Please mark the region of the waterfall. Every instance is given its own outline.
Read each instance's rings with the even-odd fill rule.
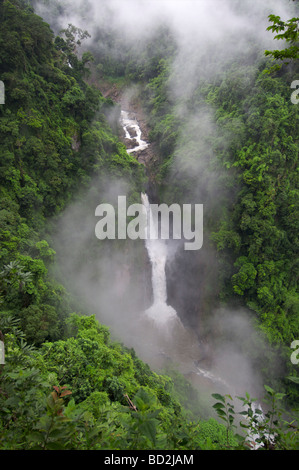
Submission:
[[[167,246],[164,240],[158,239],[158,227],[156,227],[147,194],[141,194],[141,199],[147,215],[147,231],[145,241],[146,247],[152,268],[152,277],[153,303],[151,307],[145,311],[145,315],[154,321],[158,325],[165,325],[171,320],[175,320],[180,323],[176,312],[172,307],[167,304],[167,290],[165,269],[167,257]],[[125,134],[125,138],[135,146],[131,149],[127,149],[127,153],[139,152],[145,149],[150,145],[142,139],[142,132],[137,120],[130,117],[127,111],[122,110],[120,120]]]
[[[129,118],[129,113],[123,110],[121,112],[121,120],[123,128],[125,132],[125,138],[134,143],[138,143],[135,147],[131,149],[127,149],[127,153],[130,153],[144,150],[148,147],[148,143],[141,138],[142,133],[139,125],[136,119]]]
[[[158,228],[155,224],[147,194],[142,194],[141,197],[142,202],[147,212],[147,232],[145,242],[146,247],[152,268],[152,279],[153,299],[153,303],[151,307],[145,311],[145,314],[152,319],[158,324],[166,324],[169,320],[178,319],[176,311],[171,306],[167,304],[167,290],[165,269],[167,257],[167,246],[164,240],[158,238]]]

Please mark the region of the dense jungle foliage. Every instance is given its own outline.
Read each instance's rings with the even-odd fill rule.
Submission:
[[[200,80],[189,102],[184,104],[192,115],[199,109],[215,115],[218,137],[204,132],[200,150],[192,148],[197,130],[178,120],[175,103],[170,100],[167,91],[176,44],[170,32],[162,28],[137,61],[131,50],[122,51],[123,61],[97,48],[78,57],[77,48],[89,33],[71,26],[56,38],[46,22],[36,15],[28,2],[20,0],[0,0],[0,78],[5,84],[5,105],[0,105],[0,205],[0,329],[5,348],[5,364],[0,365],[0,450],[109,449],[245,449],[249,447],[248,435],[259,427],[261,448],[298,449],[298,433],[295,413],[288,414],[298,399],[297,368],[290,360],[290,342],[299,338],[297,281],[298,275],[298,108],[290,100],[290,83],[298,71],[297,64],[283,65],[274,75],[263,73],[269,65],[269,59],[253,55],[252,64],[232,63],[211,81]],[[198,197],[210,207],[218,206],[214,216],[208,219],[208,231],[218,252],[220,272],[219,300],[224,303],[234,299],[252,310],[269,341],[285,359],[285,368],[278,392],[269,384],[264,386],[268,409],[262,425],[252,397],[245,395],[237,405],[229,395],[213,395],[216,402],[211,410],[202,412],[199,394],[183,376],[172,370],[157,374],[138,358],[134,351],[112,340],[108,329],[93,317],[74,312],[66,288],[49,273],[55,258],[47,225],[56,218],[77,193],[89,187],[100,177],[125,177],[131,184],[131,199],[144,187],[144,169],[126,150],[110,126],[106,117],[113,103],[91,84],[90,71],[101,79],[139,83],[144,105],[150,116],[148,124],[160,158],[154,169],[160,198],[167,202],[188,200],[190,188],[198,187]],[[217,169],[221,186],[216,201],[205,200],[208,165],[192,179],[193,167],[199,157]],[[107,32],[101,31],[97,40],[105,41]],[[183,148],[184,161],[176,153]],[[244,418],[243,427],[238,425],[239,416]],[[121,41],[116,34],[113,40],[119,45]],[[275,434],[275,444],[268,438]]]

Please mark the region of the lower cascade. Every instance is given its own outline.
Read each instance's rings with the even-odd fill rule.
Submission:
[[[153,303],[151,307],[145,311],[145,314],[159,324],[164,324],[170,320],[174,319],[179,320],[176,311],[171,306],[167,304],[167,298],[166,277],[165,268],[167,256],[167,247],[165,241],[158,238],[158,229],[154,224],[151,209],[147,194],[141,194],[142,202],[147,212],[147,218],[148,224],[154,232],[151,237],[147,236],[146,239],[146,246],[148,254],[152,267],[152,279],[153,299]]]

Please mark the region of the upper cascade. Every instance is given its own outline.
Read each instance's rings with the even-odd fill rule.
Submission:
[[[126,148],[128,153],[139,152],[146,149],[150,145],[141,138],[142,132],[138,123],[136,119],[131,119],[127,111],[121,110],[121,120],[122,126],[125,132],[125,138],[129,141],[128,144],[130,144],[130,148]]]

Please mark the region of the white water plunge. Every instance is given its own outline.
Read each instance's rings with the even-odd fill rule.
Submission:
[[[152,270],[153,305],[144,312],[157,323],[162,325],[168,322],[169,320],[178,319],[176,311],[171,306],[167,304],[167,289],[165,268],[167,257],[167,246],[164,240],[159,239],[155,236],[153,237],[147,236],[145,242],[149,258],[151,262]],[[156,232],[154,235],[158,235],[158,228],[155,224],[147,194],[141,194],[142,202],[147,212],[148,229],[149,231],[149,227]]]

